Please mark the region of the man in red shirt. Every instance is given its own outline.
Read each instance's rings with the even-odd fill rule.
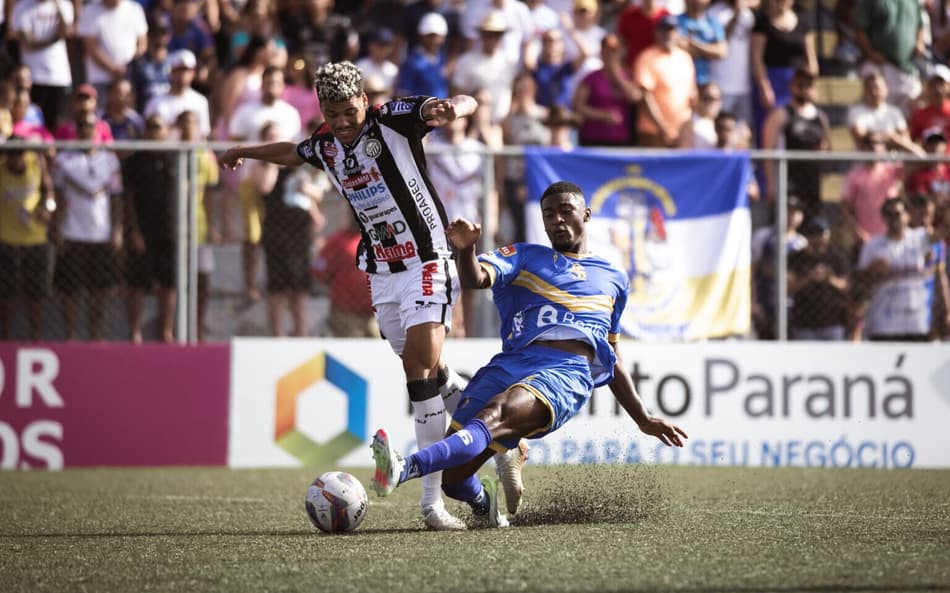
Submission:
[[[660,20],[670,12],[664,7],[660,6],[656,0],[642,0],[641,5],[631,5],[619,16],[617,27],[617,33],[626,49],[626,64],[632,72],[635,61],[642,51],[654,43],[655,31]]]
[[[942,64],[935,66],[933,73],[929,79],[923,93],[921,95],[924,100],[924,105],[915,109],[909,119],[909,129],[912,139],[916,142],[922,142],[924,131],[932,127],[937,126],[943,129],[945,134],[950,132],[950,79],[950,68]]]
[[[361,238],[360,231],[352,217],[348,217],[349,223],[329,238],[314,263],[312,272],[314,277],[330,286],[330,309],[327,321],[330,332],[334,337],[380,337],[379,330],[374,314],[369,287],[369,281],[366,273],[353,265]]]
[[[950,197],[950,170],[946,163],[931,162],[919,165],[912,164],[907,166],[908,171],[905,180],[905,188],[908,195],[920,194],[933,197],[937,203],[945,203]],[[926,152],[932,155],[947,153],[947,138],[943,128],[939,126],[932,126],[922,133],[922,143]]]

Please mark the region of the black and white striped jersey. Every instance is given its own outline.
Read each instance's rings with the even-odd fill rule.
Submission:
[[[450,256],[450,248],[446,234],[447,221],[443,206],[426,174],[426,160],[421,139],[432,129],[422,119],[422,106],[434,97],[414,96],[397,99],[368,109],[365,124],[359,136],[352,146],[345,145],[335,138],[325,124],[297,146],[297,154],[307,162],[324,170],[340,193],[346,198],[362,228],[362,238],[356,264],[370,274],[397,273],[433,260]]]

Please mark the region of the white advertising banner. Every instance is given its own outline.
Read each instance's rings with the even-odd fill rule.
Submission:
[[[691,437],[683,449],[669,448],[640,433],[606,388],[597,389],[588,407],[559,431],[533,442],[530,463],[670,463],[696,465],[863,467],[950,467],[950,448],[944,433],[950,425],[950,348],[941,344],[788,343],[721,342],[698,344],[649,344],[623,342],[624,365],[650,409],[682,426]],[[230,466],[371,465],[369,442],[377,427],[386,427],[398,449],[405,453],[414,449],[414,437],[401,363],[383,340],[262,340],[233,341],[229,454]],[[501,347],[497,339],[447,341],[443,358],[457,370],[470,376]]]

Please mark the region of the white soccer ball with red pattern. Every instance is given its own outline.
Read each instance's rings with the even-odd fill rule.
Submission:
[[[341,533],[355,530],[364,519],[368,508],[368,499],[365,489],[358,479],[348,473],[340,471],[329,471],[316,478],[309,487],[306,494],[305,505],[307,513],[312,523],[320,530],[327,533]]]

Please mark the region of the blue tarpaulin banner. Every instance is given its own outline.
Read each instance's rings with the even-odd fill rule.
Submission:
[[[593,215],[588,227],[588,248],[627,270],[631,281],[630,295],[622,327],[628,335],[645,340],[695,340],[745,334],[749,331],[751,294],[750,271],[750,223],[747,193],[751,170],[748,154],[712,151],[671,153],[663,156],[632,156],[617,152],[583,147],[568,151],[537,147],[525,147],[526,177],[529,198],[528,241],[549,244],[541,223],[538,202],[544,190],[554,181],[567,180],[582,187]]]

